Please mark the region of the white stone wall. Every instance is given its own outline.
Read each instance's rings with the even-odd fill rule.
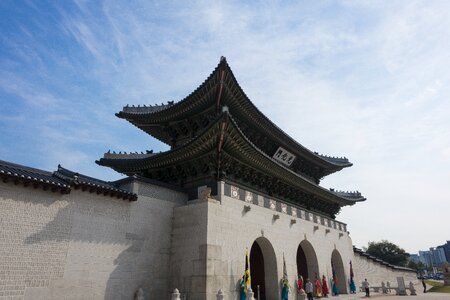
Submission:
[[[372,285],[380,285],[382,280],[396,282],[396,276],[404,276],[406,283],[413,279],[408,272],[396,272],[358,255],[353,256],[352,243],[343,224],[329,226],[328,219],[323,223],[316,215],[308,220],[301,212],[296,216],[273,198],[274,208],[264,207],[264,198],[258,195],[248,202],[224,195],[224,186],[221,182],[217,200],[187,202],[187,194],[142,182],[135,181],[127,185],[130,190],[139,194],[138,201],[132,202],[76,190],[67,195],[11,184],[0,183],[0,300],[15,299],[131,299],[139,286],[144,289],[146,299],[169,299],[170,291],[177,287],[185,300],[215,299],[215,295],[220,288],[225,292],[227,299],[238,299],[238,283],[244,272],[246,247],[250,250],[254,241],[258,239],[264,253],[267,277],[268,299],[279,299],[284,254],[286,260],[288,276],[294,292],[297,273],[296,256],[300,243],[307,243],[317,256],[317,265],[308,269],[317,269],[319,274],[331,278],[331,259],[334,249],[338,252],[342,260],[343,269],[340,281],[346,283],[349,275],[349,261],[353,261],[356,285],[366,277]],[[341,292],[348,288],[346,284]]]
[[[189,300],[196,299],[204,299],[206,288],[206,282],[205,277],[207,274],[206,260],[207,256],[206,239],[208,222],[207,221],[208,207],[209,202],[195,201],[190,201],[189,205],[177,207],[174,210],[172,237],[172,247],[170,263],[170,272],[171,278],[170,285],[170,289],[178,288],[182,296]]]
[[[357,289],[361,286],[366,277],[371,286],[376,286],[380,287],[383,281],[386,284],[388,280],[392,286],[397,286],[397,277],[403,277],[407,286],[411,280],[415,285],[418,281],[415,272],[411,272],[399,270],[394,269],[381,264],[372,260],[368,258],[355,253],[352,261],[354,270],[355,278],[355,282]]]
[[[269,255],[272,250],[274,254],[272,267],[269,257],[265,257],[267,299],[280,299],[280,283],[282,277],[283,255],[285,256],[289,280],[295,293],[295,282],[297,274],[296,255],[300,244],[308,243],[315,252],[319,276],[325,275],[329,281],[332,277],[331,260],[334,250],[339,253],[342,264],[335,263],[341,293],[348,292],[348,283],[350,271],[349,262],[353,262],[356,285],[360,286],[361,276],[368,279],[374,285],[381,284],[381,280],[389,281],[395,285],[397,276],[403,276],[406,282],[412,281],[413,273],[394,270],[368,260],[358,255],[354,256],[351,239],[343,226],[334,228],[312,217],[308,221],[301,213],[297,216],[291,214],[289,209],[285,211],[280,209],[280,203],[274,198],[275,208],[264,207],[264,198],[259,195],[253,200],[245,201],[224,195],[222,186],[218,191],[222,191],[216,200],[202,201],[192,201],[189,205],[175,208],[171,264],[171,289],[177,287],[186,299],[214,299],[218,290],[222,289],[229,299],[239,299],[239,281],[244,273],[246,248],[250,249],[255,240],[262,240],[261,246],[264,256]],[[274,215],[278,215],[279,219],[274,219]]]
[[[169,296],[169,261],[170,257],[173,208],[186,203],[187,195],[164,188],[140,182],[133,184],[134,189],[149,196],[139,195],[137,202],[131,202],[75,190],[67,195],[11,184],[0,183],[0,299],[132,299],[137,288],[143,287],[147,299],[156,299],[164,295]]]
[[[331,264],[332,251],[338,251],[342,259],[343,282],[346,282],[349,271],[349,263],[353,256],[352,241],[343,227],[335,229],[321,223],[320,219],[316,222],[303,219],[300,214],[293,217],[288,209],[284,213],[279,202],[275,204],[279,211],[264,207],[262,196],[257,196],[257,205],[223,195],[223,183],[219,190],[218,200],[200,201],[192,201],[189,205],[175,208],[172,239],[171,276],[171,289],[177,287],[188,300],[207,299],[214,299],[218,290],[222,289],[229,299],[238,299],[239,283],[244,271],[246,247],[250,251],[253,242],[259,238],[264,252],[273,253],[273,257],[265,257],[266,286],[268,299],[280,299],[280,282],[283,270],[283,253],[286,260],[288,275],[294,291],[294,286],[297,275],[296,255],[301,242],[306,240],[315,252],[319,276],[332,277]],[[245,206],[250,206],[250,211],[245,212]],[[279,215],[278,220],[273,218],[274,214]],[[341,292],[346,292],[346,284]]]
[[[293,287],[297,276],[296,256],[299,244],[306,239],[311,244],[317,257],[319,276],[324,275],[328,278],[332,277],[331,262],[332,253],[335,248],[341,255],[344,269],[345,283],[349,272],[349,263],[353,256],[352,243],[347,233],[322,225],[264,207],[228,197],[222,196],[221,202],[209,203],[208,216],[208,245],[216,246],[221,250],[217,252],[217,257],[211,258],[215,277],[208,284],[207,289],[208,295],[207,299],[214,299],[213,294],[221,287],[231,299],[238,299],[237,283],[243,275],[245,264],[245,248],[251,249],[253,242],[260,237],[266,238],[272,246],[276,257],[276,274],[272,274],[270,279],[272,283],[266,281],[266,285],[274,287],[272,294],[266,294],[271,299],[280,299],[279,282],[282,278],[283,266],[283,253],[285,257],[289,281]],[[244,205],[250,205],[250,211],[244,212]],[[281,216],[276,220],[272,219],[274,214]],[[222,263],[226,263],[226,268],[221,268]],[[291,224],[292,219],[296,220],[296,224]],[[319,226],[315,231],[314,226]],[[326,228],[331,231],[326,233]],[[266,274],[271,271],[266,269]]]

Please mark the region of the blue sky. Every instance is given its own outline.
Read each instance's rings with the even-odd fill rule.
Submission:
[[[321,185],[346,190],[359,190],[368,198],[366,202],[343,210],[338,219],[348,223],[354,244],[360,247],[373,240],[388,239],[413,252],[444,243],[448,238],[448,214],[450,210],[450,89],[450,3],[446,1],[331,1],[255,2],[244,4],[239,1],[132,1],[0,1],[0,159],[54,171],[58,163],[76,171],[108,180],[120,178],[119,174],[93,163],[109,149],[121,151],[167,150],[166,146],[114,115],[126,104],[154,104],[183,98],[195,89],[212,71],[222,55],[226,57],[240,84],[255,105],[284,130],[309,149],[329,155],[348,157],[355,165],[326,178]]]

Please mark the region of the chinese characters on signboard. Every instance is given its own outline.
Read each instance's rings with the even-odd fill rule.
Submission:
[[[295,160],[296,156],[281,147],[279,147],[273,156],[274,159],[288,166],[290,166],[293,162]]]

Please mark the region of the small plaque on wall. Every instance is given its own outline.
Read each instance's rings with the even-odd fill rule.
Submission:
[[[277,160],[277,161],[289,166],[292,164],[296,157],[295,155],[289,152],[283,148],[281,147],[279,147],[273,156],[273,159]]]
[[[253,196],[252,192],[246,191],[245,194],[245,201],[249,203],[252,203],[253,201]]]
[[[234,186],[231,186],[231,197],[237,199],[239,199],[239,188]]]
[[[273,210],[277,209],[276,208],[276,202],[273,200],[269,200],[269,208]]]
[[[297,209],[292,207],[291,212],[292,216],[297,217]]]

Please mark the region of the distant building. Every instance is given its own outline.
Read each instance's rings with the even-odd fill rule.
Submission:
[[[443,265],[446,261],[445,252],[443,247],[441,246],[437,246],[439,247],[434,247],[430,248],[430,252],[432,261],[432,266],[435,267],[439,267]]]
[[[447,241],[446,244],[440,246],[438,247],[442,247],[444,250],[445,255],[446,259],[447,262],[450,263],[450,241]]]
[[[419,251],[419,259],[424,265],[428,267],[432,267],[432,261],[431,252],[429,251]]]
[[[410,254],[409,260],[417,264],[420,262],[420,258],[418,254]]]

